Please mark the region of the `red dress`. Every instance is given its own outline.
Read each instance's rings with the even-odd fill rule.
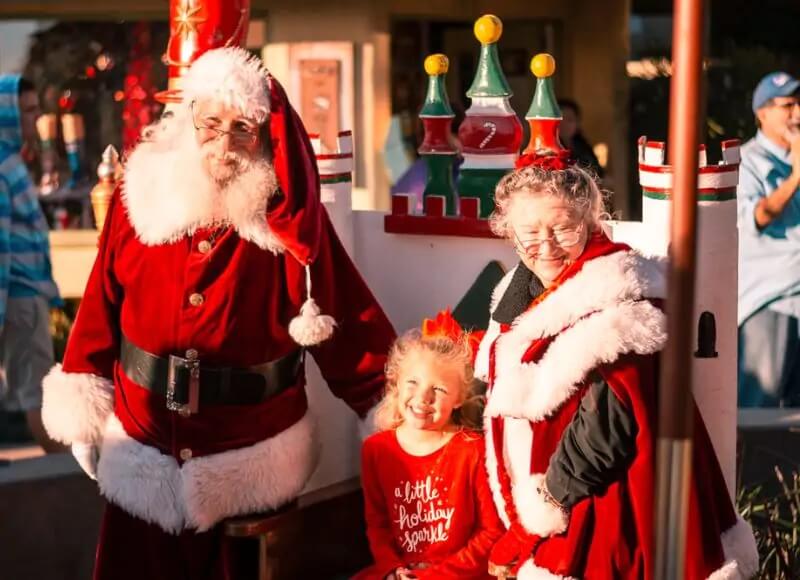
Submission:
[[[494,507],[484,468],[484,443],[481,435],[470,431],[460,431],[442,448],[426,456],[414,456],[402,450],[394,430],[377,433],[365,441],[362,451],[362,474],[368,537],[375,564],[354,577],[359,580],[382,579],[397,568],[423,563],[428,564],[427,568],[413,570],[419,579],[488,579],[488,555],[494,543],[502,534],[503,528]]]

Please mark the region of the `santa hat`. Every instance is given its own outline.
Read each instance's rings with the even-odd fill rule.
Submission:
[[[289,102],[283,87],[268,72],[258,58],[239,48],[221,48],[206,52],[196,60],[184,78],[183,89],[184,104],[188,107],[192,102],[209,99],[223,102],[238,109],[259,123],[267,122],[271,141],[272,161],[280,190],[267,209],[266,221],[272,233],[283,248],[305,267],[305,287],[306,299],[298,314],[289,324],[289,334],[299,345],[308,346],[322,342],[332,335],[335,325],[333,318],[322,314],[312,295],[311,265],[317,257],[322,229],[322,207],[318,172],[315,155],[305,129],[298,115]]]

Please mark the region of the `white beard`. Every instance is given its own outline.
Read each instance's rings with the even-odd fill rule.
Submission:
[[[203,151],[196,142],[191,118],[181,110],[173,117],[164,119],[144,131],[142,141],[131,153],[126,163],[122,197],[132,224],[140,240],[148,246],[174,242],[199,228],[220,225],[232,225],[240,236],[262,248],[276,253],[284,249],[267,224],[266,213],[268,200],[277,191],[278,183],[273,166],[266,158],[248,159],[242,158],[229,179],[214,180],[204,168],[202,162]]]

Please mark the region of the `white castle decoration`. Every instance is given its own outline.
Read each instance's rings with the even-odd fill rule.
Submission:
[[[720,461],[730,492],[735,491],[736,428],[737,420],[737,324],[738,240],[736,191],[739,168],[739,140],[728,140],[721,143],[721,159],[717,165],[708,165],[706,147],[701,145],[698,157],[698,181],[697,252],[695,294],[694,366],[693,371],[696,398]],[[638,145],[639,179],[643,192],[643,222],[610,222],[612,239],[627,243],[648,255],[667,256],[668,252],[673,176],[672,167],[665,164],[666,143],[651,141],[642,136]]]
[[[510,244],[493,236],[487,225],[470,204],[468,213],[463,206],[458,215],[446,215],[444,197],[427,196],[420,215],[413,211],[414,202],[406,196],[394,196],[391,214],[372,211],[353,211],[350,206],[352,180],[343,179],[335,184],[335,196],[330,189],[331,176],[347,172],[343,158],[319,154],[325,204],[338,232],[359,269],[399,333],[416,326],[442,308],[456,306],[487,265],[493,262],[508,270],[519,261]],[[737,269],[736,188],[738,181],[739,141],[723,142],[721,163],[709,166],[704,145],[698,155],[698,250],[696,288],[694,357],[695,397],[703,415],[732,495],[735,487],[737,399],[736,380],[737,335]],[[609,235],[616,241],[625,242],[649,256],[667,256],[668,248],[673,168],[665,164],[665,143],[639,140],[639,167],[643,198],[643,218],[642,222],[608,221]],[[358,443],[353,416],[326,391],[316,370],[310,368],[309,383],[311,405],[323,419],[321,426],[325,450],[322,464],[311,483],[312,488],[351,477],[358,472]],[[352,151],[352,136],[346,133],[339,145],[341,155]],[[555,63],[541,54],[537,62]],[[556,107],[553,120],[557,124],[561,119]],[[538,92],[533,102],[542,103]]]

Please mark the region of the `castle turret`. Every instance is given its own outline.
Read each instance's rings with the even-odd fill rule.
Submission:
[[[418,151],[425,162],[427,170],[427,178],[423,197],[440,196],[445,197],[445,214],[454,216],[457,210],[455,186],[453,179],[453,167],[458,151],[451,138],[451,126],[454,116],[445,87],[445,77],[450,63],[444,54],[432,54],[425,59],[424,68],[429,77],[426,99],[419,115],[424,127],[424,139]]]
[[[739,143],[736,139],[723,142],[721,159],[718,165],[708,165],[706,147],[701,146],[698,156],[697,258],[694,319],[695,329],[693,348],[695,397],[709,432],[731,493],[735,488],[737,408],[737,314],[738,255],[736,189],[738,182],[739,158]],[[614,240],[627,242],[648,254],[667,256],[669,247],[673,168],[665,162],[666,143],[646,140],[643,136],[639,141],[639,177],[643,192],[643,223],[619,222],[612,224]]]
[[[493,195],[495,186],[502,176],[513,168],[519,153],[522,136],[522,125],[508,102],[512,92],[500,66],[497,43],[502,35],[502,22],[496,15],[484,15],[475,22],[474,33],[482,45],[476,74],[467,95],[472,101],[458,133],[464,159],[460,172],[458,183],[459,194],[462,198],[471,197],[480,199],[480,217],[487,217],[494,208]]]
[[[530,139],[524,151],[525,154],[557,154],[564,150],[559,140],[559,126],[562,119],[562,115],[557,103],[551,77],[554,73],[556,68],[555,60],[550,54],[540,53],[532,59],[530,68],[537,80],[536,89],[529,108],[525,117],[530,127]]]

